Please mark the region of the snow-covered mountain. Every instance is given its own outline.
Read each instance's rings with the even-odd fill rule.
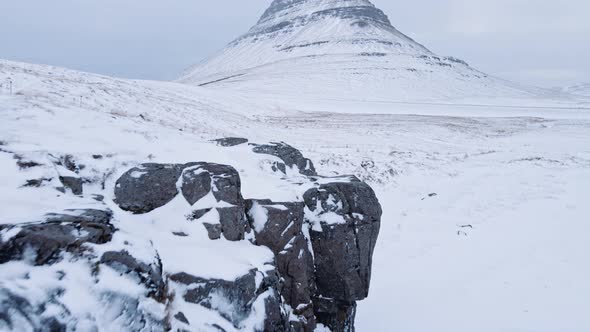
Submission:
[[[554,101],[561,98],[541,89],[529,88],[490,76],[471,67],[465,62],[456,58],[439,56],[394,28],[386,14],[367,0],[275,0],[251,29],[228,45],[221,52],[186,71],[178,81],[217,88],[233,89],[295,99],[300,102],[307,99],[320,100],[330,100],[344,96],[348,99],[403,102],[456,102],[486,104],[492,102],[512,105],[531,104],[531,98],[544,98]]]

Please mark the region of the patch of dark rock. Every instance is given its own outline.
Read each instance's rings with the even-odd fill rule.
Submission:
[[[194,205],[198,201],[207,195],[211,190],[211,177],[209,173],[198,168],[187,168],[182,173],[182,185],[181,189],[184,197],[190,205]]]
[[[181,322],[185,324],[190,325],[189,321],[188,320],[184,314],[183,312],[178,312],[178,313],[174,315],[174,318]]]
[[[297,166],[301,174],[309,176],[316,176],[317,174],[312,161],[304,157],[300,151],[289,145],[283,142],[271,142],[273,143],[260,145],[258,144],[252,144],[253,148],[253,152],[263,154],[271,155],[279,158],[289,167]]]
[[[276,258],[277,269],[281,277],[281,284],[280,293],[287,303],[293,308],[301,308],[294,314],[300,317],[297,324],[306,330],[313,330],[315,326],[315,321],[311,298],[315,290],[313,257],[302,229],[304,220],[304,203],[292,202],[279,203],[268,200],[247,200],[246,209],[250,224],[255,233],[256,244],[265,246],[272,250]],[[253,209],[264,209],[266,220],[263,228],[255,226],[265,221],[256,221],[257,212]]]
[[[63,186],[68,189],[75,195],[82,195],[83,193],[83,181],[82,179],[78,177],[68,176],[60,176],[59,179]]]
[[[85,168],[85,165],[79,164],[78,165],[74,157],[74,156],[68,154],[60,158],[60,164],[70,171],[77,173]]]
[[[252,270],[248,273],[232,281],[196,277],[186,273],[180,273],[170,276],[170,280],[186,285],[190,285],[189,289],[183,296],[184,300],[191,303],[197,304],[209,309],[215,310],[224,318],[230,322],[238,329],[241,322],[251,314],[252,306],[258,296],[277,287],[278,277],[268,277],[263,280],[259,288],[256,287],[256,282],[257,270]],[[280,311],[275,311],[281,307],[277,306],[273,308],[267,307],[265,311],[267,315],[265,322],[265,326],[271,326],[280,325],[283,320]],[[213,308],[213,295],[223,297],[228,306]],[[280,303],[279,296],[275,293],[273,297],[276,302],[266,302],[266,304],[273,305]],[[270,321],[277,318],[278,322]]]
[[[27,180],[23,187],[41,187],[44,183],[49,182],[53,179],[49,178],[41,178],[39,179],[33,179]]]
[[[173,235],[180,237],[188,237],[188,234],[183,232],[172,232]]]
[[[112,215],[110,211],[88,210],[76,215],[52,214],[47,216],[47,221],[43,223],[38,223],[19,225],[21,229],[16,235],[6,242],[0,243],[0,264],[13,260],[24,259],[26,254],[32,253],[36,265],[49,264],[59,260],[63,251],[74,252],[85,251],[82,247],[84,243],[103,244],[109,242],[116,230],[110,222]]]
[[[223,235],[227,240],[232,241],[239,241],[244,239],[244,234],[250,229],[247,226],[246,217],[244,213],[244,209],[242,204],[242,206],[236,206],[220,208],[217,208],[220,218],[220,225],[221,231]],[[208,231],[210,231],[209,227],[213,227],[217,225],[212,225],[208,227],[206,226]]]
[[[208,236],[210,240],[217,240],[221,238],[222,231],[222,227],[221,224],[202,223],[206,229],[208,233]]]
[[[355,330],[354,325],[356,313],[356,308],[357,306],[355,302],[349,302],[335,301],[331,299],[319,298],[314,298],[314,304],[316,315],[318,322],[329,328],[333,332],[354,332]]]
[[[147,213],[165,205],[174,199],[178,192],[176,183],[180,176],[184,167],[181,165],[148,163],[132,169],[123,174],[117,181],[115,187],[115,201],[123,210],[138,214]]]
[[[18,160],[17,163],[18,167],[22,170],[37,167],[42,166],[44,165],[33,161],[28,161]]]
[[[249,139],[244,138],[234,137],[225,137],[227,138],[222,138],[214,140],[212,141],[214,142],[218,145],[224,147],[231,147],[247,143]]]
[[[284,163],[280,162],[274,162],[272,166],[273,173],[274,172],[280,172],[284,174],[286,174],[286,166]]]
[[[208,173],[211,180],[211,187],[214,189],[213,192],[214,197],[219,201],[223,201],[232,204],[232,205],[243,206],[243,198],[241,194],[241,182],[238,171],[231,166],[212,163],[190,163],[185,165],[186,168],[199,167],[195,170]]]
[[[31,330],[36,328],[41,329],[41,324],[40,320],[35,314],[33,307],[28,300],[11,292],[10,290],[4,288],[0,290],[0,328],[5,328],[9,331],[15,331],[19,329],[31,328]],[[29,326],[15,326],[15,320],[21,324],[26,322]]]
[[[92,158],[96,160],[100,160],[104,158],[103,155],[98,154],[94,154],[93,156],[92,154]]]
[[[421,199],[423,202],[426,198],[430,198],[438,196],[438,194],[436,193],[431,193],[427,195],[428,196]]]
[[[93,194],[92,196],[92,200],[93,198],[94,200],[99,202],[103,202],[105,197],[103,195],[97,194]]]
[[[166,285],[162,273],[162,266],[160,261],[158,264],[147,264],[139,261],[128,253],[127,251],[122,251],[118,252],[113,251],[104,253],[101,258],[100,262],[112,268],[120,273],[128,275],[136,279],[149,290],[148,296],[152,297],[157,301],[162,303],[165,301]]]
[[[383,57],[387,55],[387,53],[377,52],[362,52],[364,53],[359,53],[360,56],[373,57]]]

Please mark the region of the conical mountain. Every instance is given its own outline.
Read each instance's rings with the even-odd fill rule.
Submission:
[[[286,98],[345,99],[405,102],[412,101],[446,102],[459,100],[471,103],[482,98],[509,98],[513,101],[544,94],[543,90],[524,87],[492,77],[472,68],[464,61],[451,57],[438,56],[394,27],[385,13],[367,0],[274,0],[258,21],[249,31],[232,42],[219,53],[186,71],[178,81],[217,88],[230,88],[253,93],[280,95]]]

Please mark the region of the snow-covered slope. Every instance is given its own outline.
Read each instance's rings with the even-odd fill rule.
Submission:
[[[567,94],[559,94],[520,85],[492,77],[471,67],[465,62],[456,58],[437,55],[394,28],[385,13],[366,0],[275,0],[262,16],[258,23],[216,55],[188,70],[178,81],[214,88],[277,96],[315,103],[319,101],[343,98],[359,100],[406,102],[460,102],[466,104],[539,105],[571,104]]]
[[[0,224],[35,220],[48,212],[70,208],[88,209],[106,204],[113,209],[118,240],[107,247],[112,250],[126,249],[150,263],[155,249],[162,250],[167,261],[176,251],[182,254],[163,267],[165,272],[182,269],[229,279],[254,267],[263,270],[269,252],[242,242],[218,244],[207,242],[204,231],[172,220],[185,212],[182,200],[146,216],[135,216],[119,209],[112,201],[114,181],[122,172],[142,162],[184,163],[192,160],[234,164],[241,177],[244,197],[296,200],[299,185],[272,174],[275,158],[255,156],[244,145],[223,150],[207,140],[224,136],[243,136],[259,142],[284,139],[314,161],[319,173],[329,175],[355,174],[375,187],[385,212],[373,263],[373,280],[368,300],[360,303],[356,326],[359,331],[475,331],[490,332],[520,330],[585,332],[589,329],[590,269],[587,264],[590,173],[590,115],[586,109],[547,109],[361,102],[325,101],[316,110],[336,111],[346,104],[351,114],[302,113],[296,99],[286,103],[258,94],[245,94],[173,83],[123,80],[47,66],[0,61],[0,82],[12,81],[12,95],[4,83],[0,93],[0,151],[0,169]],[[93,317],[103,323],[101,331],[131,329],[118,309],[127,310],[123,302],[97,296],[109,291],[140,299],[139,306],[154,319],[182,309],[194,326],[176,325],[192,331],[213,330],[212,322],[229,331],[236,329],[217,314],[181,301],[168,309],[141,294],[147,291],[131,279],[121,284],[119,274],[104,266],[99,272],[86,263],[64,260],[60,264],[32,269],[28,261],[0,265],[0,286],[41,303],[49,297],[62,305],[46,307],[56,314],[69,310],[91,325]],[[106,174],[105,186],[86,183],[87,197],[57,193],[49,182],[38,188],[21,187],[27,180],[44,178],[64,169],[52,166],[56,157],[70,154],[86,166],[79,174],[93,181]],[[216,264],[216,258],[228,254],[233,257],[233,264]],[[46,164],[20,170],[18,161]],[[192,236],[178,240],[172,233],[181,231]],[[104,195],[104,204],[90,198],[91,194]],[[0,294],[0,303],[6,303],[6,294]],[[373,113],[394,113],[398,115],[377,115]]]
[[[590,97],[590,83],[586,83],[588,84],[580,84],[564,88],[564,92],[576,95],[578,95]]]

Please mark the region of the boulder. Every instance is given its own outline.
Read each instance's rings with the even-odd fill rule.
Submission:
[[[133,168],[125,173],[117,180],[115,188],[115,201],[121,209],[137,214],[147,213],[165,205],[174,199],[178,193],[176,184],[185,166],[174,164],[159,164],[149,163]]]
[[[341,331],[340,327],[347,325],[342,313],[350,311],[355,301],[365,299],[368,295],[371,276],[372,258],[379,231],[382,212],[379,202],[373,190],[366,184],[353,177],[345,181],[322,184],[307,191],[304,195],[306,207],[305,219],[311,226],[310,234],[314,253],[316,287],[315,298],[328,299],[333,302],[330,307],[324,303],[320,306],[314,301],[316,317],[323,317],[320,321],[334,331]]]
[[[312,161],[304,157],[300,151],[289,145],[283,142],[274,142],[269,144],[252,144],[253,148],[253,152],[263,154],[271,155],[277,157],[283,161],[286,166],[292,167],[296,166],[301,174],[309,176],[318,176]],[[278,169],[285,169],[282,167],[274,166]]]

